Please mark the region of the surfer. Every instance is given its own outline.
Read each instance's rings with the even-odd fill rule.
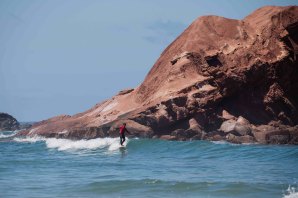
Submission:
[[[132,134],[126,129],[126,123],[122,123],[124,124],[120,127],[120,133],[119,131],[120,135],[120,145],[123,146],[123,144],[125,141],[125,132],[130,133],[128,134]]]

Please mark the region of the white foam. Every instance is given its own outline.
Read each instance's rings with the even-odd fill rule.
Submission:
[[[214,144],[218,144],[223,145],[225,144],[235,146],[241,146],[242,145],[243,146],[256,145],[259,143],[243,143],[239,144],[228,142],[224,140],[219,140],[221,141],[210,141]]]
[[[290,185],[286,191],[287,192],[286,195],[283,196],[283,198],[298,198],[298,191],[297,193],[295,187],[292,187]]]
[[[46,138],[35,136],[34,137],[16,138],[14,138],[15,141],[20,142],[27,142],[34,143],[39,141],[43,141],[45,142],[47,147],[50,148],[54,148],[60,151],[71,150],[79,150],[86,149],[88,150],[102,148],[106,148],[110,151],[114,151],[120,148],[119,138],[100,138],[88,140],[74,140],[64,139],[50,138]],[[128,138],[124,144],[126,147],[128,140]]]
[[[11,132],[1,132],[0,134],[0,138],[6,138],[11,137],[17,134],[18,131],[15,131]]]
[[[221,140],[222,141],[211,141],[212,143],[217,144],[229,144],[229,142]]]
[[[14,141],[21,142],[25,142],[34,143],[40,141],[45,141],[45,138],[37,136],[28,136],[24,138],[22,137],[17,137],[13,139]]]

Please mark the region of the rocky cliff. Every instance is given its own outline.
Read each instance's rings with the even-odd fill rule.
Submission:
[[[6,113],[0,113],[0,131],[11,131],[18,130],[20,127],[20,125],[18,121],[12,116]]]
[[[80,139],[81,138],[92,138],[118,135],[117,127],[123,122],[127,123],[128,127],[134,136],[184,140],[193,139],[224,140],[236,143],[251,142],[287,144],[298,144],[298,138],[298,47],[298,6],[282,7],[268,6],[257,10],[242,20],[236,20],[215,16],[204,16],[197,19],[174,41],[165,49],[150,71],[141,85],[134,89],[122,90],[119,94],[108,100],[101,102],[88,111],[71,116],[65,115],[58,116],[35,124],[30,130],[22,131],[19,135],[39,135],[51,137]]]

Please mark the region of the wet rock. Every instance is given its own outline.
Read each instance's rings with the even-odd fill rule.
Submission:
[[[235,126],[234,130],[240,135],[242,136],[247,135],[252,135],[250,126],[248,125],[244,125],[237,122],[235,125]]]
[[[177,140],[177,137],[169,135],[163,135],[159,137],[160,139],[167,140]]]
[[[291,127],[289,127],[282,125],[278,127],[274,127],[269,125],[260,125],[262,126],[258,126],[253,129],[253,134],[257,141],[264,144],[297,144],[298,142],[298,128],[297,126]]]
[[[294,126],[296,127],[292,127],[288,129],[288,130],[290,134],[291,139],[290,140],[288,143],[291,144],[296,144],[297,146],[298,142],[298,126]]]
[[[235,135],[230,133],[230,135],[229,133],[226,137],[226,140],[232,143],[238,144],[247,143],[253,143],[255,142],[255,138],[254,137],[249,135],[239,136],[235,136]]]
[[[222,136],[218,134],[215,134],[215,135],[208,137],[207,140],[212,141],[221,141],[226,139]]]
[[[259,125],[261,126],[254,127],[252,131],[253,135],[258,142],[265,144],[267,143],[266,136],[266,134],[272,132],[270,131],[274,131],[278,129],[274,127],[269,125]]]
[[[287,144],[289,143],[291,138],[290,133],[288,130],[274,130],[276,131],[271,131],[266,133],[265,137],[266,141],[266,143],[271,144]]]
[[[202,133],[202,139],[205,140],[214,141],[218,141],[225,140],[225,135],[227,135],[223,132],[219,131],[211,131],[213,132],[204,133],[206,132]]]
[[[176,139],[184,140],[189,139],[195,136],[195,135],[199,135],[198,131],[190,129],[186,130],[182,129],[178,129],[174,131],[171,134],[171,136],[174,136],[178,138]]]

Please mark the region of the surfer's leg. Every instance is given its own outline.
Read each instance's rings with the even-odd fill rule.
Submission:
[[[122,146],[125,140],[125,136],[123,134],[121,135],[120,136],[120,143]]]

